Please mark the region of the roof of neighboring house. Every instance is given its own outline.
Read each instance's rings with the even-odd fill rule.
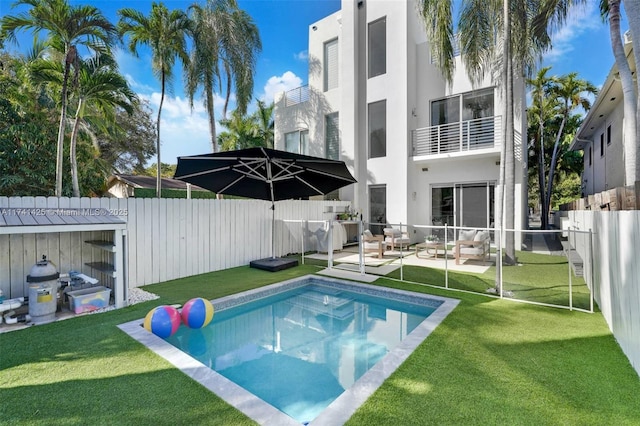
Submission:
[[[623,96],[622,87],[619,78],[618,66],[614,63],[595,100],[583,121],[570,146],[569,150],[583,150],[593,139],[595,131],[600,128],[602,121],[607,119],[614,109],[622,102]],[[625,51],[632,72],[635,72],[635,65],[632,52],[633,51],[631,43],[625,44]]]
[[[156,189],[156,177],[139,175],[115,174],[110,177],[108,181],[108,187],[113,186],[118,181],[133,187],[136,188],[143,188]],[[187,190],[187,183],[183,181],[171,178],[161,178],[161,185],[162,189],[170,189]],[[192,190],[198,190],[205,191],[207,190],[195,185],[191,185]]]

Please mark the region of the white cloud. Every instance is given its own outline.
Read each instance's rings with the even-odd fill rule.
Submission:
[[[188,99],[184,99],[180,97],[165,96],[162,109],[161,122],[161,159],[163,163],[176,164],[177,157],[211,152],[208,119],[205,108],[200,100],[194,101],[193,110],[191,110]],[[139,95],[143,98],[148,100],[153,111],[155,118],[160,103],[161,93],[154,92],[150,95]],[[216,96],[214,101],[216,117],[221,118],[220,106],[224,103],[224,99]],[[216,131],[220,132],[218,124]],[[155,158],[150,161],[155,163]]]
[[[264,87],[264,93],[261,97],[261,99],[268,103],[273,102],[276,94],[302,86],[302,79],[290,71],[286,71],[282,76],[271,76]]]
[[[548,62],[559,59],[573,51],[576,44],[582,35],[601,28],[602,26],[602,21],[598,7],[596,2],[586,2],[583,7],[576,6],[572,8],[563,27],[552,36],[552,41],[553,49],[545,54],[545,60]]]
[[[308,50],[304,50],[294,54],[294,59],[301,61],[307,61],[309,57],[308,52]]]

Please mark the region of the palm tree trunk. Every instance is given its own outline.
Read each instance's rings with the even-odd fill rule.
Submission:
[[[206,103],[206,107],[208,115],[208,119],[211,139],[212,152],[217,152],[217,139],[215,118],[214,103],[214,99],[213,88],[212,88],[209,80],[207,79],[205,83]]]
[[[502,71],[505,72],[506,97],[505,132],[506,137],[505,154],[505,202],[504,206],[505,218],[505,228],[513,230],[515,219],[515,174],[514,127],[513,84],[513,63],[511,44],[511,20],[509,6],[510,0],[504,0],[505,25],[504,42],[504,58],[505,64]],[[515,264],[515,235],[513,231],[508,231],[505,236],[505,263],[509,265]]]
[[[544,153],[544,140],[542,124],[541,122],[540,138],[539,143],[540,143],[538,163],[539,196],[541,207],[540,213],[541,225],[541,229],[546,229],[548,225],[548,216],[544,213],[548,211],[546,206],[545,195],[545,190],[546,186],[545,181],[545,171],[544,164],[545,166]]]
[[[78,176],[77,158],[76,149],[77,138],[79,126],[81,111],[83,104],[82,98],[80,99],[78,105],[75,117],[74,125],[72,131],[70,141],[70,157],[71,171],[73,190],[73,197],[80,197],[80,192]]]
[[[546,208],[547,209],[544,213],[548,216],[550,208],[551,197],[556,166],[557,164],[560,141],[562,136],[568,113],[569,106],[567,103],[565,106],[565,110],[554,144],[550,166],[545,198]]]
[[[538,164],[539,196],[541,207],[541,212],[540,216],[541,222],[541,229],[547,229],[548,223],[548,217],[546,213],[548,210],[547,205],[545,202],[545,171],[544,167],[545,163],[544,150],[544,130],[543,107],[543,93],[541,89],[539,103],[540,101],[539,138],[539,153]]]
[[[625,144],[624,148],[625,158],[625,180],[626,185],[631,185],[640,180],[640,149],[637,147],[640,142],[640,96],[636,95],[635,102],[635,114],[631,113],[631,100],[627,106],[627,97],[628,95],[640,93],[640,79],[637,79],[637,85],[635,93],[633,89],[628,89],[623,83],[624,101],[625,127],[624,129],[626,134],[628,128],[632,136],[625,135]],[[622,0],[628,20],[632,38],[633,51],[636,70],[640,70],[640,3],[636,0]],[[635,132],[631,131],[631,124],[627,124],[627,117],[635,117]],[[614,52],[616,59],[616,63],[620,69],[620,63],[614,45]],[[633,87],[632,77],[629,70],[628,78],[631,80],[631,87]],[[619,40],[620,33],[619,29],[616,34]],[[619,28],[619,9],[618,10],[618,19],[617,23]],[[622,71],[620,72],[621,80],[623,76]],[[629,115],[627,115],[627,108],[629,108]],[[613,42],[613,33],[612,35],[612,44]],[[627,64],[625,56],[624,61]]]
[[[156,188],[156,194],[157,198],[161,198],[161,148],[160,127],[161,113],[164,100],[165,92],[165,74],[166,73],[162,72],[161,81],[161,98],[159,106],[156,126],[157,132],[157,139],[156,143],[157,155],[157,165]]]
[[[59,126],[57,142],[56,165],[56,176],[55,197],[62,197],[63,169],[63,161],[64,139],[67,110],[67,89],[71,63],[75,60],[75,50],[72,46],[67,49],[65,60],[61,96],[61,114]]]

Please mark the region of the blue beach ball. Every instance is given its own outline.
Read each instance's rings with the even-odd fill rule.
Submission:
[[[204,327],[210,323],[214,314],[214,308],[210,301],[202,298],[193,298],[186,302],[182,310],[181,314],[183,322],[190,328],[199,328]]]
[[[180,326],[181,318],[180,314],[177,309],[171,306],[161,305],[151,310],[146,316],[144,322],[144,327],[145,329],[162,338],[168,338],[176,332]]]

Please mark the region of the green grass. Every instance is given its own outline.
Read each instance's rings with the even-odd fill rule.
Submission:
[[[549,308],[440,289],[381,278],[375,284],[458,298],[462,302],[429,337],[349,420],[348,425],[484,424],[587,425],[597,424],[640,425],[640,380],[614,339],[601,315]],[[306,265],[275,273],[241,267],[144,287],[162,297],[158,300],[96,315],[89,315],[0,335],[0,423],[14,425],[146,425],[207,424],[240,425],[253,422],[118,329],[118,324],[143,317],[152,307],[165,303],[182,303],[194,296],[214,298],[317,271],[317,266]],[[460,277],[460,285],[477,286],[472,278]]]

